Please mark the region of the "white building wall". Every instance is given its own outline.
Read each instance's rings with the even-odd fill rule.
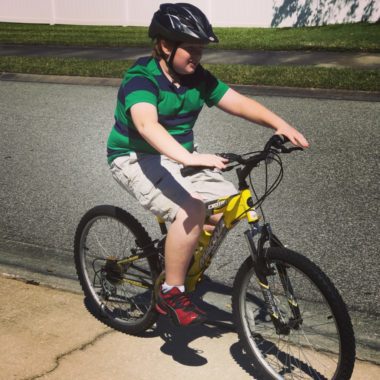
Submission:
[[[276,27],[330,24],[348,22],[356,22],[364,20],[374,22],[380,20],[380,0],[186,0],[204,11],[214,26],[236,26],[247,27],[251,26],[268,27]],[[92,25],[118,25],[147,26],[154,12],[164,0],[7,0],[0,0],[0,21],[9,22]]]
[[[0,21],[18,22],[31,23],[37,23],[41,22],[46,23],[50,23],[52,14],[52,4],[51,0],[34,0],[30,1],[24,0],[0,0]]]
[[[128,16],[127,7],[128,3],[124,0],[54,0],[49,0],[55,4],[55,24],[79,24],[110,25],[125,25],[128,23],[127,14]]]

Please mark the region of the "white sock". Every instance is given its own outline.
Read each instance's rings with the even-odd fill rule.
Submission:
[[[162,285],[162,289],[163,293],[166,293],[173,289],[175,287],[177,287],[182,293],[185,292],[185,286],[183,285],[178,286],[174,286],[168,285],[165,281]]]

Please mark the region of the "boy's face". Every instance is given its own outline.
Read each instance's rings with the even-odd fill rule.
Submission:
[[[205,46],[204,44],[190,43],[182,43],[178,48],[175,55],[173,63],[174,68],[179,74],[186,75],[194,73],[202,57],[203,51]]]

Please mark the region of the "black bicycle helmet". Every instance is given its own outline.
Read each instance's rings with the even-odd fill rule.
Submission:
[[[212,27],[204,13],[199,9],[193,5],[186,3],[164,3],[166,4],[161,4],[159,10],[154,13],[149,29],[149,37],[154,38],[160,37],[179,43],[183,42],[196,43],[216,43],[219,41],[217,37],[213,32]]]

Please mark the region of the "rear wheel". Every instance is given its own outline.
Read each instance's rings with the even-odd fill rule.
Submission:
[[[284,322],[282,330],[275,327],[256,276],[251,256],[242,264],[236,276],[232,301],[235,321],[239,336],[247,353],[251,356],[255,368],[261,379],[329,379],[342,380],[349,379],[352,373],[355,359],[355,345],[353,329],[345,304],[334,286],[324,273],[312,262],[298,253],[282,248],[269,248],[266,252],[266,258],[270,273],[267,278],[272,295]],[[294,296],[293,303],[289,294]]]
[[[121,209],[113,206],[97,206],[86,213],[81,220],[77,228],[74,245],[75,264],[79,280],[85,295],[88,307],[92,314],[104,323],[115,329],[132,334],[138,334],[151,327],[157,319],[157,314],[154,308],[154,282],[158,274],[159,266],[157,255],[154,251],[150,237],[142,226],[132,215]],[[142,255],[150,255],[136,260],[130,259]]]

